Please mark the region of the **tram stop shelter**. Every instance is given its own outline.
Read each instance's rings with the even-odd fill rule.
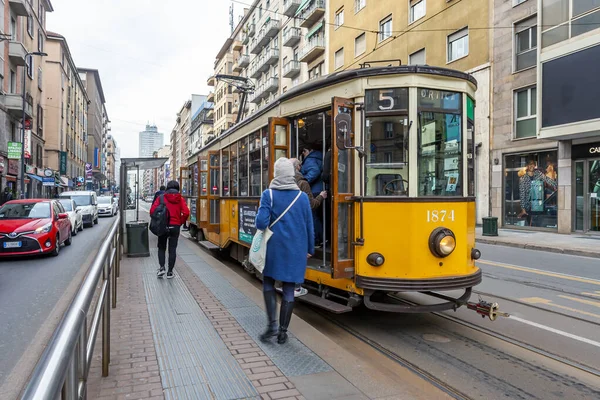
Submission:
[[[121,220],[120,230],[123,238],[124,252],[129,257],[150,257],[148,235],[148,221],[139,221],[139,194],[140,170],[144,170],[160,168],[168,161],[168,158],[160,158],[148,157],[146,158],[122,158],[120,170],[120,192],[119,209]],[[127,191],[128,187],[127,176],[129,171],[137,171],[134,196],[135,206],[135,219],[131,221],[127,221]]]

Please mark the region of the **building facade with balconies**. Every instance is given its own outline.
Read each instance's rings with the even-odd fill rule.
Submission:
[[[409,65],[425,64],[459,70],[472,74],[479,84],[474,101],[475,168],[475,190],[477,194],[477,220],[480,224],[483,216],[489,216],[489,175],[489,148],[491,105],[491,55],[490,36],[494,30],[479,28],[491,26],[489,3],[476,0],[463,0],[458,2],[415,0],[406,1],[384,0],[330,0],[326,12],[327,26],[322,28],[326,31],[324,38],[329,49],[326,53],[329,60],[329,72],[333,73],[364,66]],[[309,45],[301,52],[306,57],[310,56],[310,48],[320,46],[319,39],[311,39],[316,33],[308,38]]]
[[[77,185],[77,177],[83,177],[87,158],[87,147],[85,135],[87,130],[88,108],[88,96],[83,82],[80,78],[77,68],[73,60],[65,37],[56,33],[48,32],[48,39],[46,43],[46,51],[48,56],[44,58],[44,92],[46,96],[45,135],[45,155],[44,160],[47,167],[59,172],[69,188]]]
[[[33,177],[26,177],[26,185],[25,192],[28,197],[48,195],[50,189],[44,190],[39,178],[44,167],[44,122],[45,96],[43,92],[44,75],[43,70],[44,63],[40,56],[26,57],[28,52],[45,51],[46,33],[46,13],[54,11],[50,0],[5,0],[0,2],[0,33],[8,39],[1,42],[3,49],[0,55],[0,84],[3,95],[0,99],[0,166],[0,191],[9,186],[15,195],[20,192],[20,185],[17,189],[17,183],[21,174],[21,159],[8,159],[8,142],[21,142],[21,136],[23,108],[23,74],[25,74],[25,114],[31,125],[31,129],[27,130],[25,140],[26,149],[25,170]]]
[[[205,100],[199,107],[192,117],[190,131],[188,155],[188,166],[197,160],[195,160],[200,149],[207,143],[216,137],[214,134],[213,124],[213,120],[208,117],[214,115],[214,109],[213,111],[214,103]]]
[[[171,138],[171,153],[170,157],[171,175],[171,180],[179,180],[181,168],[187,168],[188,150],[188,146],[190,133],[191,119],[191,113],[192,101],[187,99],[177,114],[176,123],[172,131]],[[180,188],[183,195],[184,193],[184,188]]]

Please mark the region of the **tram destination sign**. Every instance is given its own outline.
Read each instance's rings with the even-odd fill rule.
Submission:
[[[251,244],[254,236],[256,232],[255,220],[258,209],[258,204],[254,203],[239,203],[238,213],[239,217],[238,233],[238,237],[240,241],[245,242]]]
[[[596,142],[594,143],[590,143],[577,145],[573,145],[571,151],[572,159],[591,158],[600,158],[600,142]]]
[[[408,88],[387,88],[383,89],[366,90],[365,96],[366,112],[368,113],[377,112],[404,111],[408,109]]]

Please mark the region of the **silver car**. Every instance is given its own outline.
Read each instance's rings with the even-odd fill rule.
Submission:
[[[117,214],[117,204],[115,200],[112,196],[100,196],[97,198],[98,206],[98,216],[109,216],[111,217]]]

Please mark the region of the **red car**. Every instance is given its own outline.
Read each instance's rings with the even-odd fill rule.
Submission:
[[[67,245],[71,245],[71,227],[68,215],[59,201],[46,199],[23,199],[6,202],[0,209],[0,256],[9,256],[32,255],[47,253],[57,256],[63,243]]]

